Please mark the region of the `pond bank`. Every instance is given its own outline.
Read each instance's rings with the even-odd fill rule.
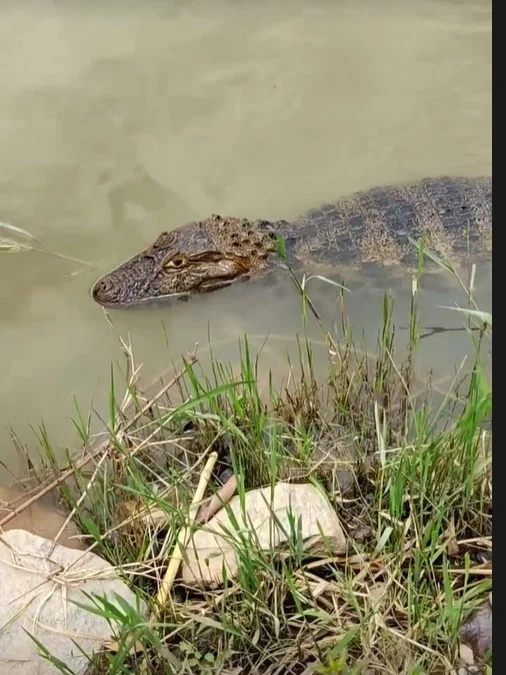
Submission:
[[[328,381],[318,382],[312,370],[311,343],[300,340],[300,364],[287,364],[285,386],[276,389],[261,371],[261,362],[252,359],[246,337],[240,344],[241,367],[237,370],[214,360],[211,376],[201,373],[197,351],[187,356],[181,370],[163,378],[149,394],[142,390],[132,353],[126,347],[128,386],[120,403],[118,382],[111,381],[108,431],[99,440],[89,438],[87,417],[75,421],[85,451],[62,474],[46,442],[46,481],[57,487],[82,534],[83,544],[115,567],[119,576],[148,608],[149,621],[123,606],[120,612],[100,602],[94,611],[109,619],[115,611],[123,627],[90,664],[90,673],[147,672],[375,673],[380,672],[441,673],[486,662],[482,642],[472,641],[480,627],[466,622],[474,610],[491,602],[492,568],[491,391],[480,364],[480,347],[489,348],[491,328],[482,315],[470,314],[479,330],[468,333],[476,346],[477,361],[470,375],[449,385],[442,407],[431,406],[430,385],[412,396],[418,338],[415,297],[409,322],[412,339],[407,353],[397,355],[389,300],[385,298],[383,321],[374,358],[355,342],[345,320],[339,342],[323,329],[329,353]],[[207,530],[215,542],[218,529],[225,538],[231,558],[196,542]],[[285,485],[296,485],[305,492],[299,503],[291,491],[288,503],[278,496]],[[265,522],[278,532],[275,544],[265,546]],[[318,526],[312,529],[309,514],[317,511]],[[320,317],[304,294],[305,309]],[[190,559],[199,561],[189,576]]]

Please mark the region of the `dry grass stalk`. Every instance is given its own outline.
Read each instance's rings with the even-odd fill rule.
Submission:
[[[66,470],[62,470],[59,476],[37,491],[34,495],[12,510],[12,512],[0,520],[0,529],[4,526],[13,518],[21,513],[39,499],[47,494],[70,478],[76,473],[102,454],[109,451],[110,445],[110,440],[108,439],[101,443],[98,447]],[[117,433],[117,438],[122,438],[125,433],[172,387],[183,377],[186,372],[186,368],[183,368],[151,399],[147,402],[143,408],[120,428]],[[191,365],[195,364],[198,359],[194,351],[189,357],[188,362]]]

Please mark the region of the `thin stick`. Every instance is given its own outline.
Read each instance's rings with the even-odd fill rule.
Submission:
[[[30,249],[34,252],[45,254],[63,259],[70,261],[75,262],[88,266],[92,267],[96,267],[96,265],[87,261],[77,258],[63,254],[55,252],[45,248],[39,249],[33,247]]]
[[[51,547],[47,555],[51,556],[60,536],[73,518],[77,510],[86,497],[90,488],[93,484],[96,477],[101,468],[102,465],[107,457],[107,453],[104,453],[98,462],[94,472],[87,485],[74,507],[68,515],[55,537]]]
[[[97,448],[85,457],[80,460],[73,466],[67,469],[45,487],[37,492],[36,494],[14,509],[0,521],[0,529],[12,519],[63,482],[73,475],[75,471],[81,469],[103,452],[108,449],[110,443],[109,438],[100,444]],[[118,430],[117,435],[125,433],[151,406],[173,386],[177,383],[186,372],[186,367],[178,373],[151,399],[146,404],[136,415]],[[198,359],[194,351],[188,358],[189,365],[195,364]]]
[[[164,607],[181,562],[184,549],[186,548],[193,523],[196,517],[198,509],[218,457],[217,453],[213,451],[210,455],[203,470],[189,510],[189,516],[187,525],[180,530],[171,560],[156,599],[157,603],[160,608]]]
[[[149,620],[150,624],[154,623],[157,618],[158,611],[162,610],[166,603],[173,583],[179,568],[182,559],[183,551],[186,548],[193,523],[195,519],[206,488],[211,476],[213,469],[218,457],[217,452],[211,453],[201,474],[197,488],[190,506],[188,521],[187,525],[180,530],[169,565],[156,598],[158,609],[153,612]],[[140,665],[140,671],[141,675],[147,675],[148,671],[148,664],[145,658]],[[144,648],[141,643],[137,643],[131,647],[131,652],[144,652]],[[118,651],[118,643],[115,641],[109,644],[107,648]]]
[[[232,499],[237,489],[237,479],[235,475],[232,475],[228,481],[204,504],[203,503],[197,515],[196,522],[199,524],[206,524],[214,514]]]

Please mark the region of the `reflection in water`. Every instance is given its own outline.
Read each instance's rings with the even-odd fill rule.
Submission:
[[[5,158],[0,175],[0,218],[32,232],[54,250],[94,263],[90,269],[40,253],[0,254],[0,350],[3,355],[0,388],[0,443],[2,460],[13,466],[14,457],[7,429],[8,423],[35,448],[29,426],[43,419],[55,444],[73,443],[71,394],[85,410],[93,394],[97,408],[105,402],[110,362],[122,358],[117,333],[132,339],[137,358],[152,375],[198,342],[204,346],[210,331],[219,358],[231,359],[231,344],[246,331],[256,334],[258,348],[268,333],[272,337],[264,351],[266,366],[283,357],[301,328],[300,303],[289,280],[241,285],[188,303],[113,314],[114,331],[88,295],[94,279],[154,240],[161,230],[213,214],[286,219],[357,190],[440,174],[485,174],[491,169],[491,15],[489,1],[426,0],[409,4],[392,1],[269,3],[145,3],[106,9],[95,2],[62,6],[40,0],[37,11],[24,4],[0,9],[0,138]],[[348,269],[335,272],[352,290],[346,301],[353,325],[373,348],[381,316],[384,278],[357,278]],[[421,284],[422,325],[461,328],[463,319],[437,307],[467,302],[457,284],[435,274]],[[463,331],[435,333],[421,343],[422,360],[444,374],[469,353],[469,336]],[[330,325],[335,321],[335,290],[315,281],[314,297]],[[410,299],[410,279],[396,280],[396,325],[405,325]],[[490,269],[482,269],[478,293],[483,309],[490,310]]]
[[[120,231],[129,207],[133,205],[141,208],[147,213],[160,214],[159,221],[163,228],[165,214],[168,209],[177,207],[182,211],[189,208],[177,195],[164,188],[162,184],[148,174],[143,166],[135,167],[135,173],[131,178],[114,187],[111,187],[107,195],[113,227]],[[107,172],[103,172],[101,178],[105,183],[107,179]]]

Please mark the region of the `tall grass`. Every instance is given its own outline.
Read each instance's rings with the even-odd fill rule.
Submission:
[[[318,319],[327,340],[329,357],[327,382],[316,381],[310,342],[300,339],[298,373],[286,388],[276,389],[272,381],[263,396],[258,385],[260,361],[252,355],[247,337],[239,342],[240,367],[236,369],[213,358],[210,372],[201,370],[196,354],[184,362],[182,374],[153,394],[139,391],[132,353],[126,350],[130,377],[125,400],[117,404],[118,384],[111,375],[108,434],[98,451],[89,433],[89,420],[79,413],[74,422],[85,451],[84,459],[72,460],[59,489],[94,551],[110,561],[155,617],[149,623],[128,605],[118,607],[98,598],[89,598],[88,609],[122,625],[109,646],[91,660],[90,673],[304,673],[363,673],[448,673],[457,668],[459,625],[491,590],[491,574],[481,561],[491,553],[492,486],[490,417],[493,397],[480,358],[483,341],[491,338],[492,319],[473,305],[472,282],[467,290],[469,307],[458,309],[479,325],[478,333],[468,332],[475,348],[475,362],[462,403],[442,429],[439,423],[463,382],[454,381],[442,405],[433,407],[429,390],[421,397],[413,397],[412,386],[418,340],[417,294],[423,270],[422,264],[413,278],[409,345],[401,360],[397,359],[391,297],[385,296],[375,358],[356,342],[346,318],[344,290],[339,288],[342,320],[339,336],[328,333],[307,293],[307,279],[293,279],[302,297],[305,316]],[[215,452],[219,458],[205,496],[216,493],[226,472],[235,474],[239,498],[247,509],[248,490],[286,480],[315,483],[324,491],[344,526],[349,541],[347,554],[338,557],[306,552],[294,521],[285,551],[260,551],[254,536],[232,522],[231,536],[239,563],[237,575],[213,590],[174,583],[167,603],[161,609],[156,601],[180,531],[187,526],[191,503],[206,459]],[[61,473],[45,436],[46,468],[54,482]]]

